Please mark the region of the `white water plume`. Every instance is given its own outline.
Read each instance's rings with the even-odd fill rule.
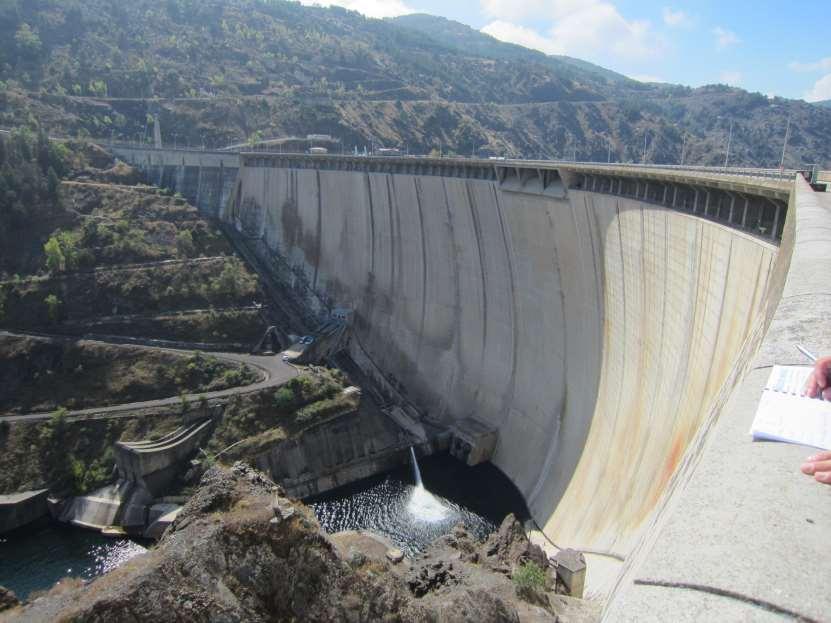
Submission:
[[[407,502],[407,511],[416,519],[423,522],[432,523],[443,522],[451,514],[451,510],[438,498],[430,493],[423,485],[420,471],[415,453],[411,445],[410,450],[414,478],[416,485],[412,491]]]
[[[452,510],[445,506],[440,499],[433,495],[420,484],[413,489],[407,502],[407,511],[417,520],[428,523],[434,523],[441,522],[447,519]]]

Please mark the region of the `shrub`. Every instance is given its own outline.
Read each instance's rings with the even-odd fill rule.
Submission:
[[[188,230],[183,230],[177,233],[176,240],[177,254],[182,259],[195,256],[195,246],[191,232]]]
[[[43,300],[47,307],[47,313],[48,317],[51,322],[57,322],[60,318],[61,309],[62,303],[56,295],[50,294]]]
[[[335,397],[317,401],[308,405],[297,411],[296,416],[296,421],[305,423],[326,418],[337,414],[338,415],[345,413],[357,408],[358,404],[357,400],[351,396],[341,394]]]
[[[277,390],[274,395],[274,407],[281,411],[288,411],[292,409],[295,403],[295,396],[293,390],[288,385],[284,385]]]
[[[544,590],[546,579],[545,571],[536,563],[532,561],[528,561],[519,567],[513,574],[512,579],[517,590]]]

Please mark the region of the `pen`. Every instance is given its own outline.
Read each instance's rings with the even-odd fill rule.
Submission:
[[[811,353],[806,349],[802,346],[797,344],[796,347],[798,350],[810,360],[815,363],[816,363],[817,359],[817,357]]]

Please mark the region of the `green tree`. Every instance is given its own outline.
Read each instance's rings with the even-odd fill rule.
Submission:
[[[38,34],[32,29],[30,25],[24,22],[20,26],[16,32],[14,37],[15,43],[20,54],[25,57],[32,58],[36,57],[40,52],[42,47],[42,43]]]
[[[89,83],[88,89],[91,94],[100,97],[104,97],[107,95],[108,91],[107,83],[101,80],[94,80]]]
[[[46,265],[48,270],[53,273],[56,273],[64,271],[66,267],[66,259],[61,248],[59,240],[55,236],[51,236],[44,246],[44,251],[46,255]]]
[[[192,235],[191,230],[183,230],[177,233],[176,240],[177,253],[179,257],[184,258],[193,257],[195,254],[195,246]]]
[[[51,322],[57,322],[60,318],[62,303],[56,295],[50,294],[45,298],[44,302],[47,307],[47,313],[48,317]]]
[[[3,321],[5,319],[6,311],[6,305],[8,297],[8,294],[6,290],[3,286],[0,286],[0,321]]]
[[[247,142],[248,146],[252,148],[256,146],[262,139],[262,133],[259,131],[255,131],[248,137]]]
[[[47,179],[47,186],[49,194],[52,198],[57,198],[60,185],[60,179],[54,169],[50,166],[48,170]]]
[[[44,246],[44,251],[46,255],[46,264],[49,271],[55,273],[78,268],[79,260],[83,259],[83,253],[79,253],[78,243],[83,234],[66,231],[59,231],[52,235]]]

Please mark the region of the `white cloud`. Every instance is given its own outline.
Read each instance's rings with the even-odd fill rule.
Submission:
[[[732,31],[719,26],[714,28],[712,32],[716,39],[716,46],[719,50],[723,50],[733,45],[740,43],[739,37]]]
[[[489,24],[482,28],[482,32],[502,41],[516,44],[541,51],[547,54],[557,54],[562,51],[556,46],[552,40],[547,38],[530,28],[508,22],[498,20]]]
[[[550,30],[544,34],[511,21],[497,20],[484,27],[482,31],[501,40],[535,48],[549,54],[566,54],[578,57],[608,61],[609,56],[631,60],[654,58],[664,47],[664,42],[652,29],[649,21],[629,20],[622,16],[613,4],[600,0],[550,0],[546,5],[548,15],[556,16]],[[488,10],[507,9],[508,3],[501,0],[483,0]],[[536,0],[518,0],[524,11]]]
[[[544,16],[553,19],[557,19],[583,7],[588,4],[596,4],[595,0],[480,0],[480,4],[487,15],[498,20],[522,21],[525,17],[532,16],[539,18]]]
[[[330,1],[312,0],[300,0],[301,4],[308,6],[316,5],[328,7],[334,5],[338,6],[361,13],[369,17],[379,18],[395,17],[415,12],[401,0],[334,0]]]
[[[736,86],[740,85],[743,79],[743,74],[738,71],[723,71],[719,77],[719,81],[724,84],[732,86]]]
[[[659,77],[652,75],[642,74],[628,76],[632,79],[640,82],[649,83],[664,83],[667,81]]]
[[[693,22],[692,18],[683,10],[676,10],[670,7],[665,7],[662,12],[663,21],[667,26],[674,27],[688,28],[692,26]]]
[[[790,63],[789,67],[792,71],[801,72],[810,72],[827,70],[831,70],[831,57],[827,57],[814,62],[803,63],[796,61]]]
[[[818,80],[810,91],[805,94],[805,100],[809,102],[814,102],[826,100],[831,100],[831,74],[827,74]]]

